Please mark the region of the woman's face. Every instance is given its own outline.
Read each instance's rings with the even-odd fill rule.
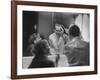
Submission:
[[[38,34],[35,41],[34,39],[34,43],[35,43],[41,40],[40,34],[39,36]]]
[[[36,39],[37,41],[41,40],[40,34],[39,36],[38,34]]]

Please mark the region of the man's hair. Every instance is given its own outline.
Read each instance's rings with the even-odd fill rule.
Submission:
[[[80,35],[80,28],[76,25],[72,25],[69,29],[69,35],[73,37],[76,37]]]
[[[45,51],[47,48],[47,43],[43,40],[38,41],[36,44],[35,42],[34,49],[33,51],[36,56],[40,56],[48,54],[49,53],[45,53]]]

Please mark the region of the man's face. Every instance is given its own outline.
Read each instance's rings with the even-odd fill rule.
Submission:
[[[55,33],[60,36],[62,33],[63,35],[63,30],[61,26],[62,25],[56,24],[55,27]]]

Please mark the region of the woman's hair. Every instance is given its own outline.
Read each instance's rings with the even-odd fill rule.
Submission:
[[[34,44],[34,50],[33,51],[36,56],[42,56],[47,54],[49,54],[44,51],[46,51],[48,46],[47,47],[47,43],[43,40],[42,40],[38,41],[38,42]]]
[[[45,38],[46,37],[42,34],[40,34],[40,37],[43,41]]]
[[[75,37],[80,36],[80,28],[76,25],[72,25],[69,29],[69,34],[70,36]]]
[[[29,39],[29,43],[33,43],[34,45],[34,40],[36,40],[37,36],[37,34],[33,33],[35,34],[30,35]]]

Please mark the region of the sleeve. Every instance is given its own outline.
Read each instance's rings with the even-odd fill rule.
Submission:
[[[49,42],[50,48],[54,48],[54,47],[51,37],[49,37]]]
[[[55,66],[54,62],[50,61],[49,62],[48,61],[46,65],[48,66],[46,67],[55,67]]]

